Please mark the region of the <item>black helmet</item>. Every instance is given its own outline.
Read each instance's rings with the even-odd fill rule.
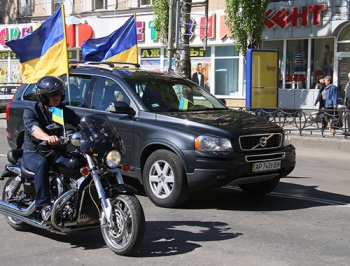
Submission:
[[[37,82],[36,91],[37,97],[39,101],[43,103],[45,105],[49,105],[49,100],[48,96],[51,94],[58,93],[62,95],[61,100],[61,104],[65,97],[65,86],[63,82],[59,78],[52,76],[46,76],[42,78]]]

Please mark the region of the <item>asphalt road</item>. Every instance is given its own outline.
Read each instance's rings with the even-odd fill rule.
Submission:
[[[349,265],[350,257],[349,249],[350,245],[350,204],[349,153],[297,147],[297,166],[290,176],[284,178],[274,192],[264,197],[248,197],[234,186],[210,191],[195,191],[186,206],[176,209],[165,209],[154,206],[144,194],[142,188],[137,187],[139,191],[137,195],[143,206],[146,217],[146,235],[140,250],[132,257],[123,257],[116,255],[106,247],[99,229],[68,236],[62,236],[36,229],[31,232],[17,232],[7,225],[5,219],[0,216],[0,266],[21,265],[31,266],[64,265],[76,266],[145,265],[160,266],[167,265],[260,265]],[[0,165],[5,165],[7,146],[4,121],[0,118]],[[1,192],[4,182],[0,181]]]

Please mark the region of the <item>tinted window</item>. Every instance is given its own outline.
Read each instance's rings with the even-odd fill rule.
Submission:
[[[126,93],[125,92],[118,83],[110,79],[101,77],[97,80],[92,97],[92,108],[95,109],[104,111],[108,111],[109,109],[110,104],[117,101],[123,101],[129,104],[130,104],[130,100]]]
[[[23,100],[34,101],[38,101],[38,99],[36,95],[36,84],[30,84],[25,91],[23,95]]]
[[[85,102],[86,96],[87,98],[88,88],[91,81],[91,76],[78,76],[70,75],[68,83],[65,77],[63,79],[65,83],[66,87],[65,99],[64,103],[71,106],[82,107],[86,107]]]

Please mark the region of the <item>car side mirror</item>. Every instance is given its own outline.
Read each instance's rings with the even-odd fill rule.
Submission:
[[[117,101],[112,103],[111,103],[109,107],[109,111],[112,113],[126,114],[130,116],[134,116],[136,113],[134,109],[129,106],[126,102],[122,101]]]
[[[226,100],[223,98],[219,98],[219,102],[220,100],[225,106],[226,104]]]

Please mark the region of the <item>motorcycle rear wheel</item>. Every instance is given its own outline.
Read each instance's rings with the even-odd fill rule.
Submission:
[[[30,231],[33,227],[30,225],[18,220],[14,218],[9,216],[5,216],[5,218],[8,224],[13,228],[18,231]],[[3,189],[2,197],[3,201],[8,202],[9,202],[8,198],[8,194],[7,192],[13,183],[15,179],[15,177],[8,177],[7,180]],[[23,193],[23,184],[21,184],[21,186],[18,190],[15,196],[16,197],[17,197]]]
[[[104,239],[109,248],[118,255],[131,255],[140,245],[142,243],[145,231],[145,218],[142,206],[137,198],[132,195],[120,195],[111,199],[112,213],[112,219],[115,225],[114,229],[110,227],[107,224],[101,227],[101,231]]]

